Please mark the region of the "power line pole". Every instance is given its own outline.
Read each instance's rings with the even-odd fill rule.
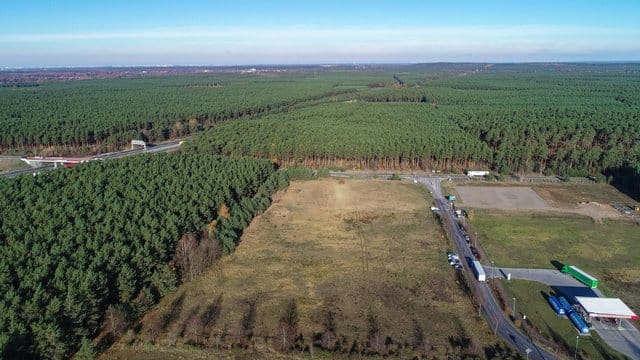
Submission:
[[[494,265],[494,261],[492,259],[491,263],[492,267],[492,275],[491,277],[493,280],[494,276],[494,269],[495,269]]]

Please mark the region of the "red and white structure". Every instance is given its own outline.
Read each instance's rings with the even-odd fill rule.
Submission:
[[[634,320],[638,320],[638,316],[625,304],[618,298],[586,297],[576,296],[575,299],[584,318],[589,320],[590,323],[593,318],[605,318],[614,320],[618,325],[622,319]]]
[[[54,157],[48,157],[36,156],[34,157],[22,158],[21,160],[33,167],[38,167],[47,164],[53,164],[55,168],[59,165],[63,165],[65,167],[70,167],[75,165],[93,160],[92,158],[88,157],[76,158]]]

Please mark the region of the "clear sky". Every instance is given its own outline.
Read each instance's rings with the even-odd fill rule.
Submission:
[[[305,1],[177,0],[6,0],[0,3],[0,67],[199,64],[206,65],[357,63],[404,63],[450,61],[457,62],[601,61],[640,61],[640,0],[508,0],[370,1],[328,0],[317,2]]]

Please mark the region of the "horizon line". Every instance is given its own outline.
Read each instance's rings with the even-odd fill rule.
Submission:
[[[115,64],[93,65],[75,65],[33,66],[0,66],[0,71],[13,70],[43,70],[66,69],[88,69],[111,68],[202,68],[210,67],[217,68],[227,68],[240,67],[244,68],[263,67],[310,67],[315,66],[319,67],[356,66],[405,66],[435,64],[514,64],[522,65],[531,64],[607,64],[611,65],[618,64],[640,64],[640,59],[634,60],[542,60],[520,61],[445,61],[419,62],[329,62],[307,63],[257,63],[235,64],[190,64],[186,63],[182,64]]]

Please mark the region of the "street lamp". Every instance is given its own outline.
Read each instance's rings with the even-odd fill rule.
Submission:
[[[574,354],[574,360],[577,359],[578,346],[579,342],[579,335],[577,335],[576,338],[576,346]]]
[[[525,353],[526,351],[526,360],[530,359],[529,358],[529,354],[530,354],[532,350],[530,348],[526,348]]]
[[[515,321],[516,305],[516,299],[517,298],[513,297],[513,307],[512,316]]]
[[[491,263],[492,267],[492,273],[491,277],[493,280],[494,276],[494,262],[492,259]]]

